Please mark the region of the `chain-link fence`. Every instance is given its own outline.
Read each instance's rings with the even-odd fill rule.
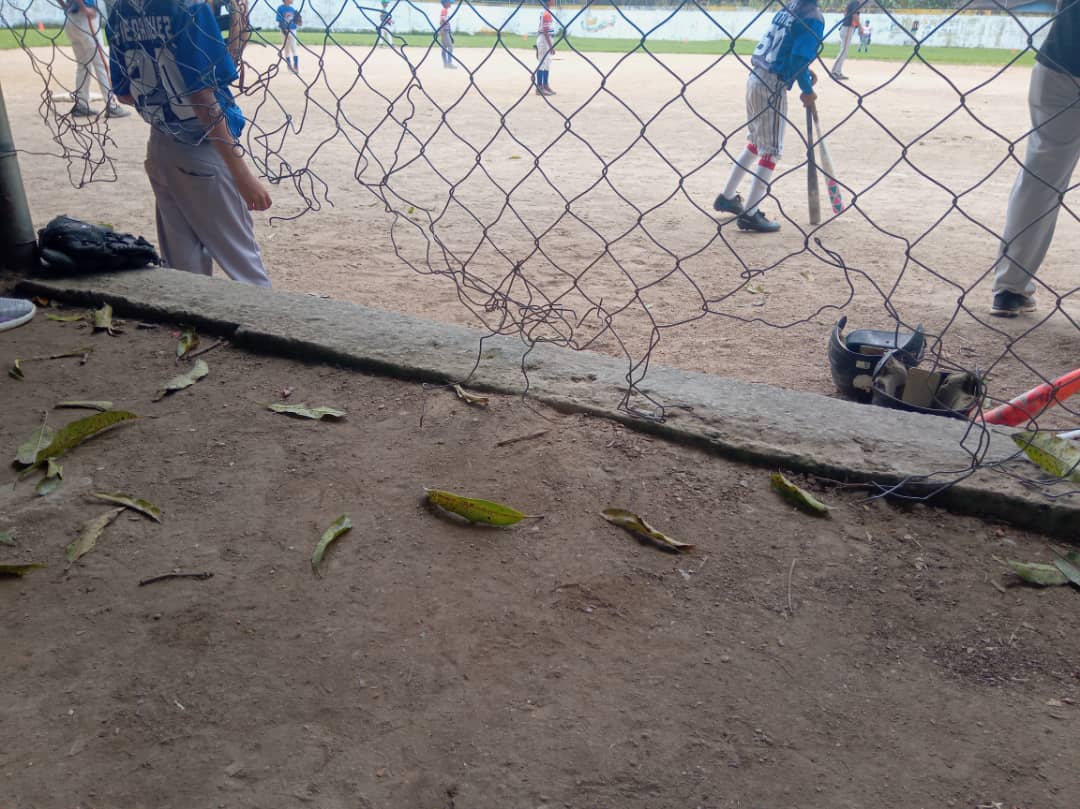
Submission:
[[[234,92],[247,120],[241,141],[247,161],[272,185],[275,225],[292,227],[288,245],[262,242],[273,275],[286,264],[285,286],[302,284],[302,255],[370,269],[358,286],[403,265],[431,282],[401,304],[409,311],[478,324],[491,333],[622,356],[628,363],[623,407],[644,418],[662,419],[666,403],[649,399],[640,386],[651,361],[826,393],[967,418],[976,432],[986,429],[985,413],[1042,384],[1043,400],[990,418],[1060,432],[1078,425],[1067,398],[1077,382],[1076,276],[1080,237],[1070,200],[1080,118],[1074,36],[1077,0],[1055,7],[979,2],[913,10],[885,1],[819,9],[814,3],[720,6],[689,2],[559,6],[520,2],[450,3],[295,0],[300,26],[283,32],[280,7],[262,0],[249,7],[213,5],[225,37],[247,42]],[[49,130],[51,149],[24,147],[30,160],[46,153],[62,160],[82,195],[137,168],[115,139],[138,137],[106,114],[108,88],[100,89],[99,115],[72,116],[72,92],[97,89],[71,46],[71,14],[40,0],[1,0],[0,18],[34,71],[38,115]],[[800,32],[817,36],[811,55],[817,122],[805,106],[798,49],[788,47]],[[972,440],[970,472],[982,465],[984,441]],[[1055,25],[1064,57],[1045,43]],[[459,301],[465,316],[447,315],[447,300]],[[818,178],[818,213],[812,211],[812,177]]]

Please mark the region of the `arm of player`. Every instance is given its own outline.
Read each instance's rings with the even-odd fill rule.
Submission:
[[[795,35],[792,44],[792,58],[795,63],[803,65],[795,76],[801,92],[800,99],[804,106],[810,108],[818,98],[813,90],[814,78],[809,66],[817,56],[820,50],[824,34],[824,19],[812,19],[803,22],[794,28]]]
[[[272,203],[269,192],[250,170],[242,155],[242,149],[230,131],[224,113],[218,103],[212,88],[204,88],[191,93],[190,100],[197,117],[207,130],[207,137],[224,161],[237,185],[239,191],[249,210],[260,211],[268,209]]]

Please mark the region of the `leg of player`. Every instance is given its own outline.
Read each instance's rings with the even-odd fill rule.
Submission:
[[[168,158],[155,129],[151,129],[151,136],[148,142],[145,169],[155,197],[155,213],[158,244],[165,266],[180,270],[208,276],[212,275],[212,261],[185,217],[178,201],[174,196],[171,180],[172,167],[168,163]]]
[[[95,41],[80,24],[79,13],[67,13],[65,17],[64,31],[70,41],[76,65],[76,79],[74,91],[75,102],[70,114],[79,117],[86,117],[96,114],[89,105],[90,81],[90,69],[97,57]]]
[[[211,257],[232,280],[269,288],[270,284],[254,234],[252,218],[225,163],[212,144],[189,146],[180,143],[156,129],[152,128],[146,166],[157,203],[159,241],[166,263],[175,268],[206,275],[211,273]]]
[[[91,70],[106,102],[106,118],[121,118],[130,116],[130,112],[122,107],[116,100],[112,92],[112,87],[107,65],[108,58],[106,54],[101,25],[100,18],[95,18],[91,23],[93,34],[95,57],[91,63]]]
[[[740,230],[744,230],[768,233],[780,230],[780,224],[769,220],[765,217],[764,213],[759,210],[759,206],[768,193],[776,165],[772,155],[768,153],[763,153],[758,161],[757,168],[754,172],[744,212],[737,219],[737,224]]]
[[[746,100],[749,138],[756,150],[757,164],[744,209],[736,218],[736,224],[740,230],[768,233],[779,231],[780,225],[767,219],[758,207],[767,194],[775,166],[774,157],[778,159],[782,152],[783,129],[787,110],[787,87],[775,74],[753,70],[748,77]]]
[[[1076,105],[1076,82],[1071,75],[1049,69],[1037,63],[1033,69],[1029,93],[1029,102],[1032,126],[1023,166],[1018,173],[1009,201],[1000,257],[994,269],[994,291],[991,315],[1011,317],[1035,310],[1035,277],[1052,241],[1061,204],[1080,156],[1080,109]]]
[[[831,72],[833,78],[839,80],[846,80],[847,78],[842,72],[843,65],[849,48],[854,28],[853,26],[844,26],[840,28],[841,35],[840,50]]]
[[[714,202],[714,210],[738,215],[743,213],[744,209],[742,198],[738,193],[739,186],[758,158],[758,148],[752,143],[748,143],[741,154],[735,161],[731,169],[727,183]]]
[[[286,62],[287,67],[291,72],[296,72],[295,63],[295,40],[291,31],[285,28],[282,32],[283,36],[282,55]]]

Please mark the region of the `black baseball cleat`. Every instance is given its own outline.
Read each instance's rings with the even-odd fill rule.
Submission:
[[[781,227],[779,223],[768,220],[762,211],[758,210],[752,214],[740,214],[736,220],[739,230],[759,232],[762,233],[770,233],[779,231]]]
[[[744,208],[741,195],[737,194],[732,198],[728,198],[721,192],[714,201],[713,210],[739,215],[744,212]]]
[[[1022,313],[1035,312],[1036,304],[1034,297],[1012,292],[1007,290],[1000,290],[994,294],[990,311],[990,315],[1001,317],[1015,317]]]

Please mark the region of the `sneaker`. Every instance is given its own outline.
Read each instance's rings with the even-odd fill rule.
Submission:
[[[737,225],[740,230],[768,233],[780,231],[781,227],[779,223],[768,220],[762,211],[759,210],[752,214],[741,214],[736,218]]]
[[[132,113],[118,104],[113,104],[107,108],[106,114],[106,118],[120,118],[129,117]]]
[[[839,81],[847,81],[849,77],[845,75],[838,73],[832,73],[832,78]]]
[[[994,316],[1005,317],[1015,317],[1022,313],[1035,311],[1036,307],[1035,297],[1004,290],[994,293],[990,314]]]
[[[557,94],[551,87],[546,85],[542,88],[543,94],[549,96]]]
[[[732,198],[727,198],[721,192],[713,203],[714,210],[740,215],[744,212],[744,208],[741,195],[737,194]]]
[[[98,113],[90,108],[87,104],[75,103],[69,114],[74,117],[91,117],[97,115]]]
[[[11,329],[24,324],[33,318],[36,308],[33,303],[27,300],[14,298],[0,298],[0,331]]]

